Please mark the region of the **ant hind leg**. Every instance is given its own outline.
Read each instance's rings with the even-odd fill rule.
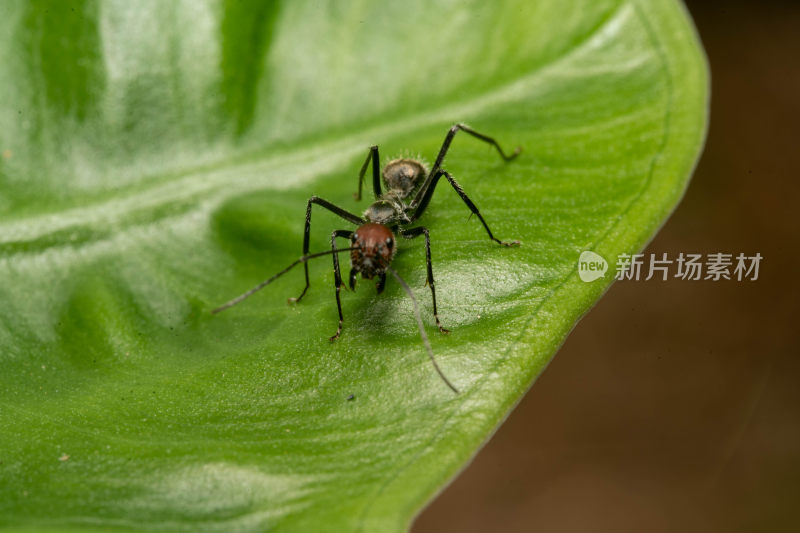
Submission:
[[[463,131],[474,137],[495,147],[497,151],[504,161],[512,161],[521,152],[522,148],[518,146],[513,153],[507,156],[500,146],[494,138],[488,136],[478,132],[466,125],[461,123],[457,123],[450,128],[441,147],[431,171],[431,175],[439,171],[444,158],[448,151],[451,143],[455,135],[458,131]]]

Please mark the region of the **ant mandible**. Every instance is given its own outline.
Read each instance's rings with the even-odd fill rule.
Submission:
[[[315,195],[309,198],[306,211],[302,257],[284,269],[247,292],[213,310],[217,313],[235,305],[303,262],[305,271],[305,286],[298,297],[290,298],[288,302],[299,302],[310,286],[307,262],[311,259],[332,254],[337,305],[339,320],[336,332],[329,340],[334,341],[341,335],[343,320],[340,292],[343,285],[337,252],[350,251],[351,267],[349,278],[349,288],[355,290],[358,273],[365,279],[377,278],[376,287],[378,295],[384,290],[387,270],[400,283],[412,301],[420,333],[434,367],[444,382],[457,394],[457,389],[445,376],[436,363],[429,341],[425,333],[416,300],[409,286],[390,265],[396,251],[396,234],[410,240],[424,234],[425,242],[427,277],[426,282],[431,291],[434,317],[440,333],[449,333],[441,324],[438,314],[431,260],[429,229],[423,226],[407,228],[421,217],[428,206],[436,186],[442,176],[447,180],[470,210],[480,220],[490,239],[504,246],[519,245],[519,241],[501,241],[495,237],[478,209],[455,179],[441,166],[456,132],[462,131],[495,147],[505,162],[513,159],[522,151],[520,146],[510,155],[506,155],[498,143],[492,138],[460,123],[450,127],[430,172],[419,160],[404,158],[391,160],[380,172],[378,146],[372,146],[359,172],[358,191],[353,197],[360,201],[364,177],[371,162],[373,188],[375,199],[361,217]],[[309,254],[310,231],[312,208],[315,204],[356,225],[356,231],[342,229],[332,231],[330,251]],[[336,238],[349,238],[350,248],[337,248]],[[381,174],[387,190],[382,193]]]

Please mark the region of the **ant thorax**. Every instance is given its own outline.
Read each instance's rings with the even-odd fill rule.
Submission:
[[[385,225],[404,224],[411,223],[406,212],[408,208],[405,200],[415,192],[424,181],[427,171],[423,164],[416,160],[410,159],[395,159],[386,164],[383,170],[383,180],[387,190],[374,203],[370,205],[364,213],[364,217],[368,222]]]
[[[386,225],[403,224],[411,222],[406,213],[406,206],[403,200],[403,195],[402,191],[394,190],[389,190],[373,203],[367,209],[364,213],[364,218],[371,223]]]

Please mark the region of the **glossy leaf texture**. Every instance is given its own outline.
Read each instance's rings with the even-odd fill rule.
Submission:
[[[641,250],[680,200],[702,145],[707,119],[708,72],[700,45],[683,6],[671,0],[605,0],[466,2],[263,2],[259,1],[81,2],[5,2],[0,9],[0,526],[16,531],[404,531],[421,507],[473,456],[553,356],[572,327],[611,283],[616,256]],[[504,164],[490,147],[464,134],[457,136],[444,164],[478,206],[498,238],[522,240],[518,249],[496,246],[449,185],[442,181],[421,223],[429,228],[440,316],[450,335],[436,331],[425,275],[424,239],[402,240],[394,266],[414,289],[438,363],[462,392],[453,394],[436,375],[422,345],[410,301],[393,278],[379,297],[367,279],[343,294],[344,328],[340,340],[330,343],[337,321],[330,257],[310,263],[311,289],[299,305],[286,305],[304,286],[300,268],[238,306],[212,317],[210,310],[286,266],[301,254],[306,201],[313,193],[358,213],[368,205],[354,201],[357,173],[370,145],[379,144],[383,162],[404,154],[433,160],[449,126],[463,121],[523,154]],[[352,225],[316,207],[311,230],[311,251],[329,250],[331,231]],[[577,275],[578,256],[591,249],[610,262],[606,277],[586,284]]]

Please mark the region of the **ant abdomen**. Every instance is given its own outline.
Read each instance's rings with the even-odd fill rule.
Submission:
[[[393,160],[386,164],[383,170],[383,179],[387,189],[401,192],[401,198],[407,198],[423,181],[427,174],[427,170],[423,164],[416,160],[403,158]]]

